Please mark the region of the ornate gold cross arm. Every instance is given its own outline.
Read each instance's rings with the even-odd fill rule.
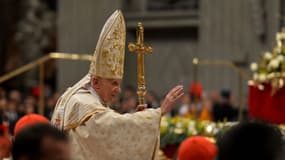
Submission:
[[[152,48],[149,46],[144,45],[144,30],[143,26],[141,22],[139,22],[137,27],[136,34],[137,41],[134,45],[134,43],[129,43],[128,48],[130,52],[134,52],[137,53],[137,91],[139,102],[139,104],[144,104],[145,102],[144,97],[145,99],[146,91],[145,77],[144,70],[144,55],[152,53]]]

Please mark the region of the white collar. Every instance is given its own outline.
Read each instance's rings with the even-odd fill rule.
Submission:
[[[99,99],[99,100],[104,106],[108,107],[108,104],[104,102],[100,96],[98,94],[94,88],[90,85],[88,85],[87,88],[88,91],[94,96],[98,99]]]

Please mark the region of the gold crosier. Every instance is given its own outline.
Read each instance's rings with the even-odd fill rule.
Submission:
[[[145,81],[144,66],[144,55],[147,54],[151,54],[152,52],[152,48],[149,46],[144,45],[144,30],[143,26],[141,22],[139,22],[137,27],[136,34],[137,41],[136,44],[132,43],[129,43],[128,48],[130,52],[134,52],[137,53],[137,91],[139,104],[143,104],[145,103],[146,87]]]

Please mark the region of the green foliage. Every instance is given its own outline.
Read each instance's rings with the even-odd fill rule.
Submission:
[[[161,125],[160,132],[161,130],[160,139],[160,144],[161,148],[162,148],[168,145],[177,144],[179,145],[182,141],[188,137],[192,136],[199,135],[210,137],[216,139],[217,136],[221,136],[221,134],[225,132],[223,131],[228,128],[234,124],[235,123],[223,123],[221,122],[217,123],[209,121],[201,121],[194,119],[182,117],[163,117],[161,121]]]

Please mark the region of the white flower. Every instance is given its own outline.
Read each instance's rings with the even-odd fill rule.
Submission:
[[[277,58],[280,62],[283,62],[284,60],[284,56],[282,55],[278,55]]]
[[[178,134],[182,134],[183,133],[183,129],[181,128],[175,128],[174,131],[174,133]]]
[[[195,125],[197,124],[193,121],[190,121],[188,125],[188,133],[190,133],[190,132],[194,135],[196,135],[198,132],[196,129]]]
[[[274,69],[278,68],[279,64],[280,63],[278,59],[277,58],[275,59],[270,60],[269,65],[268,63],[269,68]]]
[[[167,121],[163,121],[162,119],[161,123],[161,127],[166,127],[164,128],[168,127],[168,122]]]
[[[253,75],[253,79],[256,80],[260,79],[259,78],[259,74],[258,73],[254,73]]]
[[[272,58],[272,54],[269,52],[265,52],[264,55],[264,59],[269,60]]]
[[[271,73],[266,76],[268,77],[266,78],[271,79],[275,77],[275,73]]]
[[[213,130],[213,126],[212,125],[208,125],[206,128],[206,132],[211,133]]]
[[[281,42],[281,45],[279,44],[277,43],[277,46],[280,45],[278,46],[281,46],[281,47],[280,47],[276,47],[273,49],[273,53],[277,54],[282,52],[282,48],[280,48],[282,47],[282,44]]]
[[[177,122],[176,125],[177,128],[182,128],[183,125],[182,122]]]
[[[262,73],[258,75],[258,78],[260,82],[265,82],[266,80],[266,74]]]
[[[251,63],[250,67],[252,71],[256,71],[258,68],[258,64],[254,62],[252,63]]]

